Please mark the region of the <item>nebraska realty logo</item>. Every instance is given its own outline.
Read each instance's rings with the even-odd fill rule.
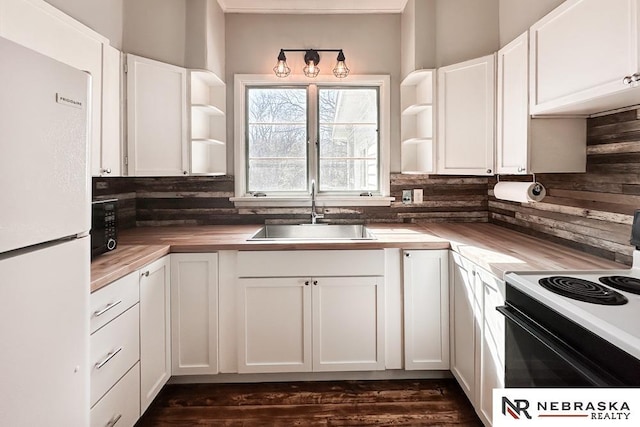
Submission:
[[[561,389],[493,389],[493,427],[508,426],[571,426],[596,425],[600,426],[611,425],[621,426],[632,425],[640,425],[640,389],[612,389],[592,388],[572,389],[565,388]]]

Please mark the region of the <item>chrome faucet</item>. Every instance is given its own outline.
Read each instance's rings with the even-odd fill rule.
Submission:
[[[311,224],[316,224],[317,220],[317,219],[321,219],[325,217],[324,216],[323,214],[318,214],[316,211],[316,203],[315,196],[316,198],[315,185],[315,181],[313,178],[311,181]]]

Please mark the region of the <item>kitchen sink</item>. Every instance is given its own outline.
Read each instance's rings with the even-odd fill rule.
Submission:
[[[259,230],[247,240],[253,241],[276,240],[374,240],[376,239],[364,225],[324,224],[308,224],[286,225],[276,224],[278,225],[266,225]]]

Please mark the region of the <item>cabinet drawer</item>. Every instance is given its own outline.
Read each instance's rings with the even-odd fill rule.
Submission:
[[[140,390],[140,374],[139,363],[136,363],[122,379],[102,397],[90,411],[90,427],[97,427],[115,426],[120,427],[132,427],[137,421],[140,415],[140,400],[139,396]]]
[[[296,277],[319,276],[384,276],[384,250],[325,250],[321,251],[244,251],[238,252],[238,277]]]
[[[90,336],[90,358],[91,370],[90,381],[91,385],[90,402],[92,407],[139,359],[139,305],[137,304]]]
[[[134,272],[91,294],[90,299],[90,311],[91,315],[90,322],[90,327],[91,333],[105,325],[139,301],[138,272]]]

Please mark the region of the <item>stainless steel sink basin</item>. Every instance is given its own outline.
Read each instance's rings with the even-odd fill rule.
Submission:
[[[252,241],[277,240],[375,240],[375,238],[364,225],[322,224],[313,224],[281,225],[266,225],[259,230],[248,240]]]

